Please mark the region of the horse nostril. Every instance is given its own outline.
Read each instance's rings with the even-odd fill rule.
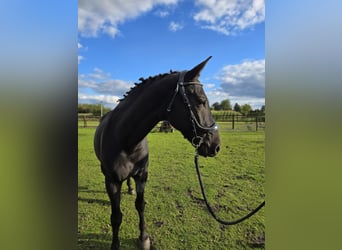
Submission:
[[[220,146],[218,144],[215,149],[215,153],[218,153],[220,149]]]

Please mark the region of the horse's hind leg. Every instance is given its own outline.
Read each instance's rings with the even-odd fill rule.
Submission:
[[[122,182],[118,182],[112,181],[107,178],[105,180],[106,189],[110,199],[111,203],[111,221],[113,237],[112,240],[111,250],[115,250],[119,249],[120,245],[120,242],[118,237],[119,231],[120,226],[122,221],[122,214],[120,208],[120,201],[121,197],[120,193],[122,184]]]
[[[148,235],[146,231],[144,216],[145,201],[144,198],[144,190],[147,179],[147,175],[148,175],[147,171],[140,175],[135,177],[137,195],[135,203],[135,205],[139,215],[139,227],[140,231],[139,242],[139,247],[142,249],[146,250],[150,249],[150,240]]]

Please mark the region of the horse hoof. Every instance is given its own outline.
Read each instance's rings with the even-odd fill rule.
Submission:
[[[138,242],[139,246],[139,249],[144,250],[149,250],[150,248],[150,238],[148,237],[144,240],[140,240],[140,239],[138,240],[139,244]]]
[[[135,193],[134,189],[130,189],[132,190],[128,190],[128,192],[130,195],[134,195]]]
[[[119,250],[120,248],[120,243],[118,242],[113,242],[111,246],[111,250]]]

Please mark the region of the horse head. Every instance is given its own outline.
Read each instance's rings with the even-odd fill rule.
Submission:
[[[218,127],[212,116],[207,97],[199,80],[200,73],[211,57],[211,56],[190,70],[180,72],[179,75],[175,91],[167,110],[169,113],[168,118],[170,122],[176,129],[180,130],[183,135],[197,150],[199,154],[206,157],[209,156],[211,157],[216,155],[220,148],[220,140],[218,131]]]

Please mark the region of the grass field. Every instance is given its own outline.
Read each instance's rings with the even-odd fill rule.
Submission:
[[[97,120],[90,120],[86,121],[86,123],[82,120],[78,120],[78,127],[95,127],[99,125],[99,121]]]
[[[263,249],[265,236],[264,215],[264,209],[260,210],[257,214],[240,224],[232,226],[224,226],[215,221],[208,212],[202,199],[193,161],[194,149],[182,136],[179,131],[172,133],[150,133],[148,137],[150,153],[149,176],[145,191],[146,204],[145,218],[147,225],[147,230],[152,240],[154,249]],[[209,201],[219,216],[225,220],[232,220],[244,215],[258,205],[265,198],[263,185],[265,181],[264,156],[264,142],[265,136],[263,131],[247,132],[221,131],[221,150],[215,158],[200,158],[201,171]],[[93,142],[94,128],[79,128],[79,133],[78,212],[78,249],[109,249],[111,241],[110,212],[110,203],[104,188],[104,179],[97,160],[93,151]],[[139,234],[138,227],[138,216],[134,206],[135,196],[127,194],[127,185],[123,184],[121,208],[124,216],[120,231],[121,249],[137,249],[136,240]]]

